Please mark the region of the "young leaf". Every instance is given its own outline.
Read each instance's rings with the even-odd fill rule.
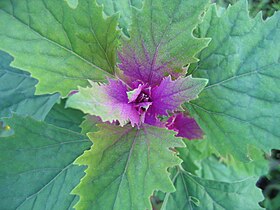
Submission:
[[[175,189],[169,177],[167,168],[180,164],[181,160],[177,156],[170,148],[179,147],[183,147],[184,145],[180,138],[175,137],[174,132],[154,127],[148,126],[142,129],[138,130],[130,126],[122,127],[103,124],[100,127],[98,132],[89,134],[89,138],[95,143],[89,151],[87,151],[74,162],[80,165],[87,165],[86,176],[82,179],[80,184],[74,189],[73,193],[79,195],[80,199],[76,206],[76,210],[83,209],[136,209],[143,210],[152,208],[149,199],[155,189],[165,192],[173,192]]]
[[[263,21],[260,14],[254,19],[249,17],[246,1],[240,1],[233,6],[229,7],[219,18],[214,6],[210,9],[206,15],[206,20],[199,28],[199,33],[201,37],[211,37],[213,38],[208,48],[202,51],[199,56],[200,61],[193,75],[197,77],[202,77],[210,79],[208,85],[200,95],[199,99],[190,103],[189,108],[206,134],[207,138],[222,155],[231,154],[235,157],[241,159],[247,159],[247,145],[251,144],[267,152],[271,148],[277,148],[279,145],[280,129],[279,131],[280,119],[280,108],[279,104],[280,86],[279,80],[280,76],[280,41],[280,13],[277,13],[266,21]]]
[[[221,210],[226,209],[235,210],[244,209],[244,204],[246,204],[246,209],[254,210],[259,209],[258,202],[262,196],[260,190],[251,190],[255,188],[255,178],[251,178],[244,180],[236,182],[230,183],[203,179],[192,175],[184,171],[178,171],[174,178],[173,177],[175,188],[176,186],[176,192],[172,193],[168,193],[165,198],[162,208],[164,210],[174,210],[172,209],[181,210],[189,209],[196,210],[204,209],[211,210]]]
[[[170,117],[167,121],[166,127],[170,130],[173,130],[177,132],[178,134],[175,136],[180,137],[187,138],[188,140],[199,139],[203,139],[203,132],[198,125],[195,120],[195,119],[190,117],[186,114],[180,113],[176,113],[176,114]]]
[[[160,85],[152,90],[152,109],[149,109],[150,111],[158,114],[168,116],[168,111],[172,112],[180,109],[182,104],[191,100],[198,98],[198,94],[203,90],[207,83],[207,79],[193,78],[190,76],[182,78],[180,77],[172,82],[170,75],[161,81]]]
[[[13,118],[5,119],[5,123],[11,127],[16,133],[12,136],[4,138],[0,138],[0,150],[1,154],[0,163],[0,192],[0,209],[71,209],[75,202],[75,196],[70,195],[71,190],[76,186],[83,175],[83,167],[72,166],[72,162],[86,149],[90,146],[90,141],[83,135],[64,129],[59,128],[45,123],[36,121],[30,118],[26,118],[14,115]]]
[[[127,85],[119,80],[109,80],[109,85],[90,82],[93,87],[83,88],[79,88],[79,92],[70,97],[67,102],[67,106],[79,109],[86,113],[98,116],[100,116],[103,121],[113,121],[118,120],[121,126],[125,125],[129,120],[132,125],[139,125],[142,119],[141,115],[135,106],[138,97],[142,90],[142,86],[141,85],[133,91],[129,91]],[[179,78],[174,81],[173,82],[170,76],[162,80],[159,86],[147,88],[150,93],[147,95],[148,101],[141,103],[148,106],[144,122],[153,125],[155,124],[152,123],[157,121],[157,115],[168,115],[167,111],[175,111],[180,109],[182,103],[195,99],[208,82],[204,79],[193,78],[189,76],[185,78]]]
[[[29,73],[20,70],[9,66],[13,59],[10,55],[7,54],[0,50],[0,118],[5,117],[11,116],[11,112],[14,112],[20,115],[27,115],[32,117],[38,120],[44,120],[45,117],[54,104],[58,101],[59,94],[47,95],[34,95],[35,89],[35,85],[37,84],[37,80],[30,77]]]
[[[197,53],[208,45],[209,39],[204,38],[202,39],[195,38],[192,34],[193,29],[197,26],[205,9],[208,4],[208,0],[203,0],[193,1],[187,0],[183,1],[177,0],[147,0],[142,10],[133,8],[133,14],[131,34],[131,40],[123,40],[123,45],[122,52],[118,53],[121,63],[119,67],[125,72],[123,73],[133,79],[141,79],[143,83],[155,84],[159,84],[162,78],[170,73],[171,75],[184,72],[183,66],[198,60],[194,57]]]
[[[90,82],[92,87],[83,88],[79,87],[79,92],[70,97],[67,101],[67,106],[73,108],[80,109],[85,113],[100,116],[103,122],[108,121],[112,122],[117,119],[122,127],[124,125],[130,120],[132,124],[134,124],[139,121],[139,115],[133,105],[128,103],[127,88],[125,84],[121,81],[115,80],[110,80],[108,85],[103,84],[99,85],[99,84],[95,82]]]
[[[12,1],[4,0],[0,2],[0,48],[10,53],[16,58],[13,65],[29,71],[34,77],[40,80],[37,88],[37,92],[42,93],[46,93],[58,91],[64,96],[68,94],[70,90],[76,89],[77,85],[87,85],[87,78],[96,81],[102,81],[107,76],[114,73],[117,40],[120,33],[116,30],[117,20],[117,16],[109,17],[104,19],[102,15],[102,8],[96,5],[95,0],[88,0],[80,1],[76,9],[71,9],[65,1],[50,0]]]

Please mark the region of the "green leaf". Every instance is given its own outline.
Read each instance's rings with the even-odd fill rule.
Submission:
[[[90,132],[94,132],[98,131],[99,127],[98,129],[98,124],[102,122],[100,118],[93,115],[87,115],[84,117],[85,119],[82,123],[80,127],[82,128],[81,134],[82,132],[82,134],[86,134]]]
[[[199,56],[200,61],[196,67],[193,74],[196,77],[201,77],[209,79],[208,85],[200,95],[199,99],[190,103],[188,107],[202,128],[211,144],[216,148],[221,155],[231,154],[235,157],[244,160],[248,160],[247,155],[247,145],[251,144],[265,151],[279,146],[279,142],[280,132],[279,128],[280,122],[280,108],[279,104],[280,86],[279,80],[280,76],[280,41],[280,13],[276,13],[273,17],[264,22],[261,18],[261,14],[252,20],[249,16],[246,1],[241,1],[230,7],[218,18],[214,5],[206,14],[205,21],[199,28],[200,37],[211,37],[213,38],[208,48],[202,51]]]
[[[79,2],[77,8],[73,10],[64,1],[50,0],[33,0],[25,1],[17,0],[12,2],[7,0],[0,1],[0,48],[10,53],[16,58],[12,65],[30,71],[32,76],[40,80],[37,89],[37,93],[46,93],[58,91],[65,97],[71,90],[76,89],[77,85],[87,85],[87,78],[96,81],[104,81],[106,76],[111,76],[114,72],[116,57],[116,46],[118,42],[119,33],[116,29],[117,23],[117,16],[103,18],[102,13],[102,8],[97,6],[95,0],[86,0]]]
[[[191,141],[187,139],[183,139],[186,146],[185,148],[180,148],[178,149],[179,153],[179,157],[183,160],[182,167],[187,171],[193,173],[191,174],[196,174],[196,170],[200,169],[201,163],[201,161],[207,158],[213,154],[215,154],[215,150],[211,146],[209,141],[205,140],[199,140]]]
[[[59,97],[59,94],[47,95],[34,95],[35,90],[35,86],[38,81],[30,77],[28,73],[15,68],[9,66],[13,59],[10,55],[7,54],[0,50],[0,118],[5,117],[11,116],[11,113],[14,112],[20,115],[27,115],[32,117],[38,120],[44,120],[45,117],[54,104],[56,103]]]
[[[73,188],[77,185],[80,179],[83,175],[83,167],[74,166],[72,163],[82,152],[90,146],[90,141],[83,135],[64,129],[59,128],[45,123],[36,121],[30,118],[25,118],[14,115],[13,118],[4,120],[16,133],[12,136],[4,138],[0,138],[0,150],[1,154],[0,163],[0,209],[20,209],[25,210],[36,209],[72,209],[76,200],[75,196],[69,194]]]
[[[76,9],[78,5],[79,1],[77,0],[65,0],[72,9]]]
[[[172,193],[168,193],[165,198],[162,208],[164,210],[194,210],[198,209],[217,210],[222,210],[226,209],[235,210],[244,209],[245,204],[247,210],[253,210],[262,209],[258,206],[258,202],[261,197],[261,191],[255,187],[256,178],[251,178],[236,182],[230,183],[217,181],[213,181],[200,178],[192,175],[182,170],[178,170],[173,179],[176,188],[176,192]]]
[[[175,189],[171,182],[167,168],[180,164],[181,160],[177,156],[170,148],[179,147],[183,147],[184,145],[180,138],[175,137],[174,132],[154,127],[148,127],[138,130],[129,126],[122,127],[105,124],[102,124],[98,132],[89,134],[89,138],[95,143],[89,151],[87,151],[74,162],[80,165],[87,165],[86,176],[82,179],[80,184],[72,192],[80,196],[80,200],[75,207],[78,209],[122,209],[138,209],[140,210],[151,209],[150,197],[155,189],[165,192],[173,192]]]
[[[130,1],[126,0],[97,0],[98,4],[102,4],[104,7],[104,13],[110,16],[116,13],[119,13],[120,15],[119,24],[120,28],[122,28],[124,33],[127,35],[129,34],[129,31],[128,31],[131,24],[132,11],[132,7],[134,7],[139,9],[143,6],[142,5],[143,0],[134,0]]]
[[[264,174],[268,167],[265,164],[266,162],[264,158],[260,160],[252,160],[251,162],[247,163],[240,162],[235,160],[234,164],[228,162],[222,158],[214,155],[212,155],[202,160],[197,163],[198,167],[198,169],[195,174],[202,178],[212,180],[229,182],[242,180],[252,176],[256,177],[260,176]]]
[[[139,10],[133,7],[133,13],[131,31],[131,40],[123,40],[124,48],[128,47],[133,50],[140,60],[150,58],[147,60],[153,60],[153,67],[156,66],[166,65],[175,71],[181,71],[182,67],[190,63],[197,62],[197,59],[194,57],[197,53],[208,45],[209,39],[205,38],[201,39],[195,38],[192,34],[193,30],[201,20],[201,16],[210,2],[207,0],[201,0],[195,1],[187,0],[183,1],[179,0],[147,0],[142,10]]]
[[[267,162],[265,154],[260,150],[249,146],[248,152],[249,162],[244,162],[234,159],[231,154],[225,157],[221,157],[219,153],[212,147],[210,141],[206,140],[198,141],[193,141],[185,140],[186,148],[179,148],[179,157],[183,160],[182,167],[187,171],[202,178],[220,181],[224,181],[228,182],[237,181],[253,176],[257,177],[265,174],[268,169]]]
[[[76,132],[81,132],[81,130],[80,126],[83,121],[84,114],[80,111],[69,108],[65,108],[65,105],[66,99],[62,99],[59,104],[56,104],[50,111],[46,117],[45,122],[55,125],[59,127],[65,128]]]

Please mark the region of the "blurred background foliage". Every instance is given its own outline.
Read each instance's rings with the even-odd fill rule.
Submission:
[[[280,0],[248,0],[249,4],[250,13],[252,17],[256,16],[258,12],[259,13],[261,10],[263,13],[263,18],[265,19],[268,17],[272,16],[276,10],[277,11],[280,10]],[[239,0],[211,0],[214,2],[218,5],[222,7],[227,7],[231,4],[233,4],[237,2]]]

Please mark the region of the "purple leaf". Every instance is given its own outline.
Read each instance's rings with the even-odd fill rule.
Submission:
[[[128,45],[122,49],[122,52],[119,52],[118,55],[121,62],[119,65],[119,67],[129,79],[128,79],[127,83],[131,83],[136,80],[138,80],[151,85],[158,85],[161,81],[166,75],[172,75],[172,69],[168,67],[168,63],[172,61],[163,63],[158,60],[159,59],[158,50],[152,55],[149,54],[143,43],[142,44],[143,52],[141,53],[137,52]]]
[[[171,76],[169,76],[162,80],[159,86],[152,89],[151,99],[153,104],[149,110],[148,109],[147,115],[152,116],[162,115],[166,116],[168,115],[168,111],[173,112],[173,111],[182,110],[180,106],[184,103],[197,98],[199,93],[200,93],[207,83],[207,80],[205,79],[192,78],[191,75],[185,78],[181,78],[181,77],[174,81],[172,81]]]
[[[103,86],[107,94],[108,98],[107,103],[103,104],[106,106],[110,107],[111,111],[115,113],[118,113],[117,116],[120,116],[112,120],[116,120],[120,121],[120,125],[124,125],[129,119],[132,125],[132,126],[137,125],[140,123],[140,117],[137,111],[134,107],[132,103],[130,105],[127,93],[128,90],[126,85],[122,82],[118,80],[115,80],[109,79],[109,84]],[[98,116],[101,116],[102,118],[102,114]],[[109,113],[106,114],[110,114],[110,111]]]
[[[171,79],[171,75],[162,80],[159,86],[152,87],[147,84],[139,83],[141,82],[133,83],[135,90],[130,88],[120,80],[115,80],[109,79],[109,84],[105,85],[104,84],[100,85],[94,82],[91,82],[92,88],[80,88],[78,92],[70,97],[67,103],[67,105],[73,108],[79,108],[85,113],[93,115],[100,116],[103,122],[107,121],[112,122],[118,120],[121,126],[122,126],[131,121],[132,126],[136,125],[139,127],[142,122],[160,127],[164,127],[164,124],[156,117],[159,115],[168,115],[167,111],[172,112],[180,109],[181,104],[196,98],[198,94],[206,84],[208,80],[202,79],[194,79],[190,76],[185,78],[179,78],[173,82]]]
[[[190,140],[195,139],[202,139],[203,137],[203,133],[202,131],[196,122],[195,119],[188,116],[184,116],[184,114],[180,113],[174,115],[168,119],[166,126],[169,130],[173,130],[179,133],[175,136],[186,138]]]

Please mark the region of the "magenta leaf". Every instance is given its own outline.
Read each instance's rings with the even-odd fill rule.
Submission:
[[[167,76],[169,77],[164,78],[160,84],[160,85],[152,89],[151,99],[153,104],[147,112],[147,119],[146,123],[150,124],[154,124],[156,116],[159,115],[168,116],[169,112],[177,111],[182,110],[181,105],[184,103],[194,99],[198,97],[198,95],[206,85],[207,81],[206,79],[194,78],[190,76],[183,78],[179,77],[176,81],[172,81],[171,76]]]
[[[157,51],[152,57],[148,52],[145,47],[144,43],[142,43],[143,53],[137,53],[135,49],[133,49],[129,46],[124,47],[121,53],[118,53],[120,61],[119,68],[124,71],[125,75],[128,76],[128,84],[135,80],[139,80],[146,83],[153,85],[159,84],[165,75],[173,75],[173,69],[167,66],[169,62],[162,63],[158,61],[159,57]]]
[[[167,122],[166,126],[169,130],[173,130],[177,132],[179,134],[175,135],[178,137],[182,137],[186,138],[190,140],[195,139],[202,139],[203,137],[203,133],[202,131],[196,122],[195,119],[183,114],[184,113],[179,113],[170,117]]]
[[[190,76],[172,81],[171,76],[168,76],[162,80],[159,86],[152,87],[147,84],[138,83],[138,86],[135,85],[135,90],[128,86],[120,80],[115,80],[109,79],[109,84],[105,85],[105,84],[100,85],[97,83],[91,82],[92,87],[88,88],[80,88],[78,92],[71,96],[66,104],[73,108],[78,108],[85,113],[93,115],[100,116],[103,122],[107,121],[112,122],[117,120],[120,124],[122,126],[130,122],[133,126],[137,125],[139,127],[142,122],[160,127],[164,127],[164,124],[160,122],[157,116],[162,115],[168,116],[168,114],[181,109],[181,104],[189,101],[195,99],[207,83],[207,80],[194,78]]]

